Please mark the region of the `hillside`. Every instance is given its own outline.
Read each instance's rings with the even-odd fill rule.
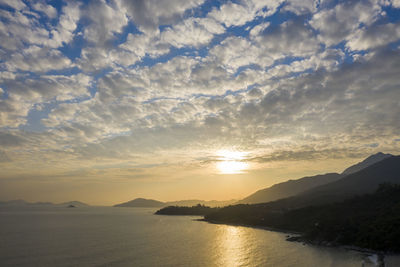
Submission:
[[[327,174],[319,175],[301,178],[296,180],[291,180],[277,184],[267,188],[260,190],[249,196],[239,201],[237,204],[248,204],[263,203],[273,201],[279,199],[285,198],[296,195],[309,189],[314,187],[335,181],[343,177],[342,175],[335,173],[329,173]]]
[[[390,154],[386,154],[384,153],[380,152],[370,156],[361,162],[358,163],[349,167],[342,172],[343,175],[348,175],[359,171],[380,161],[389,157],[394,156]]]
[[[199,205],[191,206],[192,207],[184,206],[171,206],[165,207],[155,212],[156,215],[181,215],[200,216],[204,216],[220,209],[215,207],[213,208],[206,206],[198,204]]]
[[[303,206],[327,203],[338,201],[358,195],[368,194],[373,192],[378,189],[379,185],[383,183],[387,183],[400,184],[400,156],[392,156],[361,170],[355,173],[348,175],[341,179],[331,183],[316,187],[294,197],[288,201],[282,200],[282,203],[287,202],[293,203],[289,206]]]
[[[370,249],[400,252],[400,230],[399,226],[400,218],[400,185],[382,184],[375,193],[352,198],[338,203],[307,207],[283,212],[275,212],[265,205],[241,205],[229,206],[218,210],[212,213],[205,215],[205,220],[217,223],[240,224],[252,226],[261,226],[302,233],[302,236],[297,240],[309,241],[318,244],[345,245],[353,245]]]
[[[391,156],[393,156],[389,154],[385,154],[380,152],[370,156],[363,161],[349,167],[340,174],[335,173],[331,173],[307,177],[304,177],[299,179],[286,181],[258,191],[247,197],[237,202],[237,204],[249,204],[264,203],[286,198],[297,195],[304,192],[312,189],[338,180],[348,175],[359,171],[378,162]]]

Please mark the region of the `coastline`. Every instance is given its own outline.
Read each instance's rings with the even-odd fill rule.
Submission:
[[[207,220],[203,218],[204,219],[194,219],[194,221],[200,221],[209,223],[214,224],[221,224],[225,225],[246,227],[276,232],[287,234],[286,241],[291,242],[300,242],[306,245],[326,247],[336,248],[343,249],[351,251],[356,251],[364,254],[368,256],[376,255],[381,262],[379,266],[384,266],[384,260],[385,256],[390,255],[399,255],[399,253],[388,251],[381,251],[350,245],[344,245],[336,244],[322,240],[318,242],[306,239],[302,235],[304,234],[301,232],[292,231],[288,230],[264,226],[257,226],[235,223],[227,223],[216,221],[211,220]]]

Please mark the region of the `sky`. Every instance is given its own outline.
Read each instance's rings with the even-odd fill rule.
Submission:
[[[173,0],[43,1],[0,0],[0,200],[23,199],[30,201],[62,201],[79,200],[98,205],[110,205],[142,196],[166,201],[193,198],[211,200],[240,199],[264,187],[290,179],[330,172],[338,172],[376,152],[400,154],[400,0],[335,1],[327,0],[243,0],[235,1]]]

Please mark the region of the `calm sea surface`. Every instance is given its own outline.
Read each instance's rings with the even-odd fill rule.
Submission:
[[[154,209],[98,207],[82,208],[46,207],[48,208],[12,209],[0,208],[0,266],[197,266],[335,266],[362,266],[362,261],[367,266],[374,266],[370,259],[375,260],[361,253],[339,249],[310,246],[295,242],[285,242],[285,234],[252,228],[211,224],[204,222],[193,221],[197,217],[171,216],[153,216]],[[386,257],[386,266],[400,266],[400,256]]]

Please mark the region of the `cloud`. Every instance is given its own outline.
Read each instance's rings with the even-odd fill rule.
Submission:
[[[10,94],[7,99],[0,99],[0,125],[3,127],[16,127],[25,124],[27,121],[26,115],[27,116],[30,109],[31,109],[32,105],[23,101],[20,96]]]
[[[50,18],[55,18],[57,15],[57,11],[53,6],[49,5],[48,5],[44,3],[37,2],[32,5],[33,8],[38,11],[43,13]]]
[[[17,147],[21,146],[24,142],[24,140],[20,137],[16,135],[9,133],[4,132],[0,132],[0,146],[4,148],[11,147]],[[2,150],[1,152],[3,152]]]
[[[122,7],[112,0],[109,4],[104,1],[92,1],[89,5],[86,10],[86,17],[90,20],[90,24],[86,26],[83,32],[85,39],[92,43],[98,46],[105,45],[113,38],[115,33],[121,33],[123,27],[127,25],[128,21],[125,10],[121,8]]]
[[[160,37],[161,41],[169,44],[178,48],[186,46],[191,46],[198,47],[207,44],[211,41],[215,34],[221,34],[225,32],[224,28],[213,20],[208,18],[202,19],[195,19],[191,18],[185,20],[181,23],[171,28],[164,31],[163,32]]]
[[[121,5],[126,8],[128,16],[132,18],[132,19],[142,32],[150,33],[158,31],[158,26],[172,24],[178,21],[182,16],[185,11],[196,7],[202,4],[205,0],[180,0],[162,1],[162,2],[155,0],[133,0],[135,1],[124,0]]]
[[[11,160],[7,155],[5,152],[0,150],[0,163],[9,162],[11,162]]]
[[[253,43],[245,38],[239,37],[228,37],[218,45],[214,47],[210,50],[210,55],[219,63],[231,72],[235,72],[239,67],[248,65],[253,64],[257,64],[264,67],[272,64],[274,60],[268,53],[265,53],[265,50],[257,46]]]
[[[77,2],[68,2],[62,9],[62,13],[59,19],[58,25],[50,31],[51,35],[51,39],[47,43],[48,46],[53,47],[58,47],[64,44],[70,43],[73,39],[75,30],[77,29],[78,23],[81,17],[81,9],[80,11],[81,5]]]
[[[44,48],[37,46],[32,45],[21,52],[23,53],[14,53],[11,57],[7,62],[3,64],[7,70],[12,71],[20,70],[24,71],[41,72],[46,72],[50,70],[55,70],[74,67],[69,58],[66,57],[58,50],[48,48]]]
[[[366,29],[365,28],[357,30],[352,36],[350,36],[349,40],[346,45],[349,49],[355,51],[373,49],[377,47],[386,45],[392,42],[397,41],[400,37],[400,23],[387,23],[389,24],[378,25],[374,25]]]
[[[48,101],[54,98],[60,101],[68,100],[90,95],[87,89],[91,81],[91,77],[81,74],[68,76],[60,75],[43,75],[38,79],[34,79],[27,77],[21,77],[17,80],[6,80],[5,83],[8,89],[10,95],[20,96],[23,101],[31,101],[34,103],[39,103],[44,101]]]
[[[315,29],[319,31],[319,39],[328,46],[334,45],[346,39],[363,24],[368,26],[375,22],[381,14],[381,6],[371,1],[349,1],[337,5],[331,9],[325,9],[313,15],[312,19],[310,21],[310,25]]]
[[[23,44],[33,44],[40,45],[45,44],[48,40],[49,36],[49,32],[45,29],[39,26],[39,22],[37,18],[33,17],[29,17],[22,12],[17,10],[13,12],[11,11],[6,11],[2,10],[0,14],[2,18],[0,25],[0,34],[2,41],[0,45],[2,48],[8,51],[15,51],[19,49],[25,45]]]
[[[267,28],[258,36],[255,39],[264,50],[270,55],[275,58],[280,58],[286,56],[306,56],[316,52],[320,49],[319,44],[311,30],[305,23],[301,21],[288,21],[283,23],[276,28],[270,27]]]
[[[276,10],[276,9],[282,1],[242,1],[239,3],[234,3],[230,1],[218,8],[214,8],[208,15],[209,17],[214,19],[224,25],[225,27],[238,26],[244,25],[246,23],[252,21],[258,16],[264,17],[265,16],[272,15]],[[268,10],[265,12],[263,11],[263,7]]]
[[[297,15],[301,15],[309,13],[312,13],[316,11],[320,1],[318,0],[291,0],[286,2],[286,5],[283,6],[282,10],[287,11],[293,12]]]
[[[27,8],[26,7],[25,3],[21,0],[0,0],[0,4],[8,6],[16,10],[21,10],[25,8]]]

